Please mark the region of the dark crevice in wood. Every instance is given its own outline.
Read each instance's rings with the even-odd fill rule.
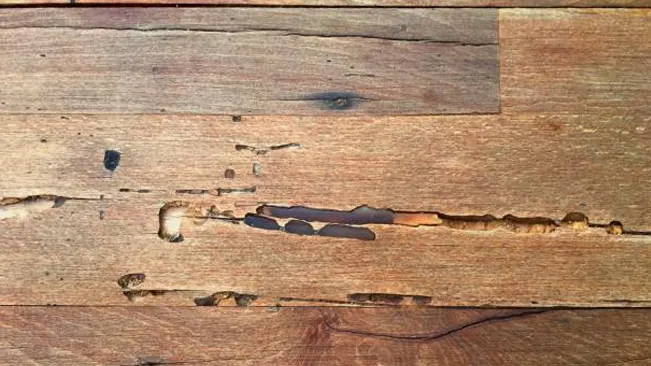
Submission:
[[[242,222],[247,226],[259,229],[285,232],[290,234],[312,236],[312,235],[375,241],[375,233],[370,229],[359,225],[375,224],[416,226],[439,226],[457,230],[478,231],[489,231],[500,230],[520,234],[549,234],[560,229],[573,232],[581,232],[592,229],[612,235],[651,236],[651,232],[643,231],[626,231],[620,222],[614,221],[608,224],[590,224],[586,215],[578,212],[571,212],[560,220],[543,217],[518,217],[508,214],[499,219],[491,215],[475,216],[462,216],[450,215],[437,212],[421,212],[399,211],[361,206],[349,211],[326,209],[319,209],[302,206],[285,207],[269,205],[258,206],[255,213],[247,213],[243,218],[224,215],[213,207],[206,212],[202,209],[194,209],[195,215],[187,214],[188,204],[180,201],[175,201],[165,205],[159,212],[159,237],[170,242],[179,242],[185,240],[180,231],[183,218],[219,220],[234,223]],[[315,229],[309,222],[323,222],[327,224],[319,229]],[[291,219],[284,225],[273,218]],[[204,194],[204,191],[181,192],[184,193]]]
[[[204,189],[178,189],[174,192],[177,194],[192,194],[196,195],[201,194],[206,194],[218,196],[222,196],[230,194],[243,193],[255,193],[257,189],[256,185],[251,187],[233,188],[226,188]]]
[[[334,300],[329,299],[309,298],[287,297],[279,297],[278,299],[279,305],[283,302],[295,302],[318,303],[333,304],[348,305],[356,305],[356,303],[350,301]]]
[[[415,305],[426,305],[432,303],[432,297],[420,295],[406,295],[400,294],[378,293],[353,293],[346,296],[351,302],[356,303],[384,304],[397,305],[403,305],[408,301]]]
[[[447,330],[437,331],[421,334],[396,334],[366,331],[352,329],[340,328],[334,325],[325,312],[322,311],[323,323],[327,330],[336,333],[347,334],[364,337],[385,338],[385,339],[411,341],[437,341],[460,333],[470,329],[488,325],[497,322],[506,322],[542,314],[558,310],[553,308],[537,309],[512,312],[506,315],[494,316],[484,318],[463,324]]]
[[[605,228],[607,233],[613,235],[626,235],[651,236],[651,231],[636,231],[624,230],[623,225],[618,221],[613,221],[608,224],[590,224],[587,216],[579,212],[570,212],[561,220],[543,217],[518,217],[509,214],[499,218],[492,215],[469,215],[465,216],[451,215],[433,211],[425,212],[396,211],[391,209],[378,209],[367,206],[360,206],[349,211],[314,208],[299,206],[284,207],[269,205],[264,205],[257,208],[256,212],[260,215],[285,219],[292,219],[313,222],[322,222],[352,225],[379,224],[391,224],[411,226],[442,226],[459,230],[487,231],[501,229],[516,233],[545,234],[553,232],[560,228],[566,228],[576,231],[581,231],[591,228]]]
[[[280,28],[258,28],[252,27],[242,30],[225,30],[213,28],[203,28],[197,27],[193,28],[188,26],[180,27],[150,27],[146,28],[142,27],[104,27],[92,26],[88,27],[78,26],[42,26],[32,25],[30,26],[0,26],[0,29],[9,30],[32,29],[62,29],[86,31],[93,31],[97,30],[106,31],[123,31],[146,32],[175,32],[198,33],[243,34],[269,34],[281,36],[311,37],[322,38],[349,38],[379,40],[398,42],[434,43],[443,45],[466,46],[497,46],[499,43],[472,43],[449,40],[439,40],[428,38],[415,38],[375,36],[364,34],[352,34],[295,32]]]
[[[194,290],[180,290],[172,289],[158,290],[142,289],[140,290],[123,290],[122,292],[124,296],[126,296],[129,301],[136,301],[139,299],[150,296],[162,296],[168,293],[185,292],[194,292]]]
[[[302,221],[294,220],[288,223],[289,229],[285,226],[281,226],[277,221],[267,217],[254,214],[245,214],[244,223],[249,226],[260,229],[275,231],[281,231],[292,234],[303,235],[314,235],[330,237],[366,240],[375,240],[375,234],[368,228],[337,224],[328,224],[318,230],[314,230],[310,231],[311,225]]]
[[[145,281],[146,277],[145,273],[130,273],[122,276],[117,280],[118,285],[123,289],[127,290],[133,287],[137,286],[141,284]]]
[[[247,307],[251,305],[251,303],[258,299],[258,296],[254,294],[249,294],[239,293],[231,291],[223,291],[217,292],[209,296],[199,297],[194,297],[194,303],[198,306],[218,306],[222,300],[233,299],[238,307]]]
[[[286,149],[300,148],[300,144],[292,142],[293,143],[289,143],[277,145],[272,145],[264,148],[260,148],[253,146],[241,144],[236,144],[234,148],[238,151],[242,151],[245,150],[253,152],[257,155],[263,155],[270,151]]]

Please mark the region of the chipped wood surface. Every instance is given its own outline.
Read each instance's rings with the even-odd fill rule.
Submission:
[[[1,220],[5,259],[2,304],[189,305],[218,293],[257,295],[252,305],[276,304],[283,297],[290,306],[317,300],[336,305],[349,305],[351,294],[403,295],[404,304],[413,304],[413,296],[429,297],[431,305],[508,305],[645,306],[649,299],[649,190],[649,107],[639,101],[647,95],[649,85],[632,81],[648,77],[638,58],[649,48],[649,13],[636,10],[524,10],[501,10],[500,17],[503,113],[496,115],[404,117],[357,117],[223,116],[95,114],[16,114],[3,116],[1,164],[12,167],[12,174],[0,177],[4,198],[55,195],[69,199],[62,207],[25,212],[21,206],[2,207],[28,218]],[[349,211],[361,205],[424,214],[434,227],[363,225],[363,231],[340,227],[324,229],[325,222],[295,224],[250,218],[263,203]],[[583,34],[593,48],[594,59],[627,72],[594,73],[591,84],[575,78],[559,83],[545,65],[532,63],[546,49],[529,39],[540,33],[557,40],[564,34]],[[587,58],[549,57],[546,63],[559,65],[559,76],[598,70]],[[568,213],[581,212],[594,227],[584,231],[556,228]],[[130,273],[144,273],[148,280],[132,289],[122,289],[117,280]],[[563,52],[581,57],[586,47],[578,36],[564,41]],[[493,215],[498,225],[454,220],[444,216]],[[507,214],[553,223],[515,229]],[[633,93],[595,93],[597,85],[612,85],[616,92],[620,81]],[[182,208],[168,218],[160,217],[160,209],[168,203]],[[631,59],[607,52],[608,47],[630,50]],[[21,12],[16,21],[31,25],[30,12]],[[603,19],[604,34],[594,31],[595,18]],[[578,103],[582,94],[598,103]],[[634,29],[635,37],[614,28]],[[234,295],[220,305],[235,305]],[[607,227],[614,220],[624,225]]]
[[[0,93],[0,112],[20,113],[32,110],[57,113],[79,112],[242,114],[282,114],[305,115],[360,114],[369,115],[495,113],[499,111],[497,12],[492,9],[441,10],[435,9],[396,10],[328,9],[275,10],[257,9],[191,9],[187,11],[170,8],[137,10],[92,8],[88,9],[25,9],[20,13],[11,9],[0,12],[3,22],[0,28],[0,78],[5,86]]]
[[[0,164],[7,169],[0,183],[0,364],[81,364],[138,365],[151,364],[391,364],[482,365],[649,364],[651,316],[650,105],[651,14],[648,9],[396,9],[207,8],[49,9],[0,10],[1,63],[0,94]],[[330,93],[323,87],[349,85],[344,102],[386,82],[300,79],[326,70],[305,62],[305,54],[338,51],[394,78],[396,100],[383,106],[364,102],[346,110],[331,94],[319,94],[335,110],[323,110],[310,103],[294,105],[258,103],[270,89],[236,89],[224,99],[212,87],[220,77],[232,82],[236,76],[209,62],[219,52],[244,55],[258,49],[298,47],[296,60],[285,59],[276,69],[302,76],[289,89],[315,93]],[[432,47],[443,49],[446,68],[467,76],[490,67],[476,50],[489,48],[495,69],[481,85],[499,86],[499,95],[477,87],[463,99],[413,102],[413,96],[433,87],[440,78],[424,79],[415,64],[431,71]],[[430,3],[416,1],[398,5],[485,6],[589,6],[597,2],[463,1]],[[152,79],[137,70],[193,64],[197,83],[174,67]],[[263,81],[281,77],[263,66],[246,75]],[[135,62],[162,50],[164,66]],[[411,52],[412,63],[394,62],[398,49]],[[482,114],[443,116],[396,116],[417,113],[470,113]],[[600,5],[643,6],[645,1],[612,1]],[[208,50],[207,59],[171,58]],[[180,86],[211,86],[191,95]],[[442,308],[438,306],[515,307],[498,309]],[[90,93],[66,94],[82,84]],[[457,61],[465,53],[474,60],[467,65]],[[244,48],[225,46],[228,37]],[[361,0],[332,5],[371,4]],[[231,63],[254,66],[251,59]]]
[[[649,306],[651,246],[646,236],[608,235],[604,229],[584,233],[561,229],[550,234],[521,234],[504,231],[489,232],[456,230],[444,227],[420,227],[364,225],[377,236],[374,241],[340,238],[300,236],[221,221],[186,218],[182,225],[183,241],[171,241],[159,237],[159,199],[122,197],[92,201],[72,201],[26,220],[3,220],[2,270],[4,274],[0,303],[14,305],[24,304],[45,305],[166,305],[193,306],[196,299],[227,291],[257,296],[250,306],[284,305],[289,306],[316,303],[339,305],[386,303],[385,299],[367,302],[348,297],[354,293],[406,295],[397,304],[416,305],[411,296],[429,296],[428,305],[552,306]],[[145,274],[145,279],[125,288],[123,275]],[[237,305],[231,300],[219,304],[229,306]],[[218,205],[224,211],[230,207]]]
[[[258,365],[465,365],[470,364],[493,365],[563,365],[578,364],[601,365],[647,365],[649,360],[648,345],[651,341],[651,309],[628,310],[589,309],[581,310],[550,309],[544,310],[518,309],[424,309],[260,308],[243,311],[236,309],[178,308],[39,308],[1,307],[0,312],[0,363],[7,365],[23,365],[33,363],[44,365],[76,364],[136,365],[153,364],[215,365],[247,364]]]
[[[241,122],[234,123],[231,117],[190,116],[62,115],[4,115],[4,129],[0,134],[5,151],[0,156],[0,164],[12,167],[12,174],[0,176],[4,196],[21,197],[46,193],[79,198],[120,198],[136,203],[142,198],[155,197],[165,202],[205,197],[224,210],[247,204],[240,213],[250,212],[261,202],[347,210],[366,204],[373,207],[415,211],[438,211],[449,215],[540,216],[561,220],[568,212],[581,211],[593,222],[606,224],[615,219],[634,230],[651,230],[651,213],[648,206],[651,184],[644,174],[651,168],[649,116],[608,117],[588,114],[562,117],[527,114],[515,116],[463,116],[396,118],[335,118],[243,117]],[[106,149],[120,150],[122,157],[116,171],[105,170],[103,162]],[[235,148],[238,143],[263,148],[292,142],[301,146],[269,151],[263,154]],[[252,189],[256,192],[231,192],[218,197],[219,189]],[[226,169],[234,170],[234,178],[225,178]],[[261,169],[257,176],[253,171],[254,163]]]

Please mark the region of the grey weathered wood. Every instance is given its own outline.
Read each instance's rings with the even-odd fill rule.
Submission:
[[[498,111],[497,12],[491,9],[444,10],[428,9],[401,10],[397,9],[292,9],[100,9],[1,10],[0,43],[0,112],[44,111],[49,112],[170,112],[232,114],[407,114],[489,113]]]

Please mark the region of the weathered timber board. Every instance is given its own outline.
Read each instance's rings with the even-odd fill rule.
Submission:
[[[171,364],[196,365],[437,365],[519,365],[546,366],[583,364],[592,365],[649,365],[648,345],[651,341],[651,309],[627,310],[597,309],[571,310],[512,309],[508,310],[434,309],[389,309],[295,308],[238,310],[234,309],[159,308],[85,308],[1,307],[0,312],[0,361],[3,365],[88,365],[92,364],[115,365]]]
[[[0,112],[74,112],[258,114],[326,115],[331,114],[439,114],[494,113],[499,111],[499,89],[497,31],[497,11],[493,9],[450,10],[446,9],[224,9],[220,8],[182,9],[91,8],[87,9],[6,9],[1,11],[0,42]]]
[[[174,193],[179,190],[256,187],[256,192],[220,196],[221,203],[254,205],[263,202],[347,210],[363,205],[399,210],[436,211],[453,215],[538,216],[561,219],[571,211],[583,212],[594,222],[606,224],[617,219],[630,229],[651,231],[651,182],[648,178],[651,167],[651,125],[648,116],[605,117],[590,115],[556,116],[532,115],[508,116],[465,116],[386,118],[335,118],[245,117],[234,123],[231,117],[198,116],[60,115],[3,115],[0,136],[0,165],[11,168],[11,174],[0,175],[0,191],[3,197],[24,197],[43,193],[80,198],[121,197],[137,202],[140,196],[155,196],[167,201],[191,199],[197,195]],[[114,171],[105,170],[103,162],[106,149],[121,152],[119,164]],[[268,151],[264,154],[235,148],[238,144],[263,149],[295,142],[301,146]],[[153,191],[145,194],[123,193],[120,189]],[[226,178],[226,169],[234,169],[234,179]],[[262,169],[257,176],[253,173],[254,163]]]
[[[24,218],[13,218],[0,221],[0,274],[0,305],[195,305],[194,299],[228,291],[258,296],[249,306],[281,304],[287,306],[321,302],[339,306],[358,301],[348,295],[370,293],[406,295],[405,305],[414,304],[412,296],[425,296],[429,305],[566,306],[648,306],[651,302],[651,247],[649,237],[615,236],[600,232],[579,233],[560,231],[549,234],[520,234],[503,231],[488,232],[455,230],[443,227],[418,227],[364,225],[377,236],[373,241],[296,235],[225,222],[186,219],[181,226],[184,242],[170,242],[159,237],[159,209],[164,199],[125,197],[95,201],[66,201],[62,206],[32,213]],[[125,286],[117,283],[120,277],[132,273],[144,273],[145,280]],[[143,294],[130,300],[123,290],[163,291]],[[203,204],[225,210],[233,207],[206,198]],[[381,298],[367,303],[391,303],[390,298]],[[235,305],[231,300],[221,305]]]
[[[263,202],[347,210],[362,204],[396,209],[437,211],[449,214],[540,216],[558,219],[570,211],[582,211],[594,222],[622,221],[629,228],[649,231],[648,155],[649,107],[639,100],[648,94],[648,85],[634,82],[647,77],[641,56],[647,53],[649,38],[630,36],[619,28],[645,35],[650,27],[648,12],[614,10],[582,11],[548,10],[549,14],[526,9],[501,12],[503,115],[477,116],[357,118],[242,117],[131,115],[32,114],[3,116],[1,163],[13,172],[2,176],[2,197],[25,197],[38,193],[96,200],[66,202],[64,206],[2,221],[6,277],[3,304],[130,304],[116,282],[124,273],[147,273],[144,290],[187,290],[146,297],[139,303],[189,305],[197,294],[225,291],[260,295],[254,304],[274,304],[281,296],[344,302],[351,293],[377,293],[427,296],[437,305],[645,305],[650,298],[648,237],[613,237],[604,233],[527,235],[504,232],[484,233],[455,231],[443,228],[374,227],[376,241],[294,236],[228,224],[184,225],[184,243],[169,243],[158,238],[158,211],[163,204],[178,200],[210,205],[242,215]],[[564,49],[567,58],[579,58],[587,40],[598,64],[579,59],[570,65],[565,57],[551,57],[546,62],[560,65],[562,83],[542,64],[527,65],[542,53],[532,34],[558,36],[575,32],[585,37],[570,37]],[[192,191],[255,187],[255,192],[220,196],[187,194]],[[586,72],[596,66],[599,71],[589,83],[562,75]],[[601,18],[609,32],[594,34],[591,17]],[[598,92],[601,84],[627,93]],[[621,66],[610,73],[599,69],[601,64]],[[106,151],[121,151],[119,164]],[[225,178],[228,168],[235,170],[235,179]],[[123,189],[152,191],[148,193],[119,192]],[[272,149],[290,143],[301,147]],[[522,41],[509,28],[518,28]],[[376,280],[386,272],[386,283]]]

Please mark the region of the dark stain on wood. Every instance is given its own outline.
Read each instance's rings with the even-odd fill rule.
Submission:
[[[344,238],[348,238],[364,240],[368,240],[370,241],[375,240],[375,234],[370,229],[362,227],[356,227],[344,225],[336,224],[327,224],[316,233],[321,236]]]
[[[300,235],[314,235],[315,231],[312,225],[306,222],[297,220],[291,220],[285,224],[284,228],[287,233],[295,234]]]
[[[115,171],[119,164],[120,163],[121,153],[115,150],[106,150],[104,156],[103,162],[105,169],[109,170],[110,171]]]
[[[267,230],[279,231],[281,227],[275,220],[253,214],[246,214],[244,219],[244,223],[249,226],[256,228]]]
[[[345,211],[326,209],[311,208],[303,206],[283,207],[266,205],[258,208],[256,213],[279,218],[291,218],[313,222],[326,222],[353,225],[374,224],[393,224],[393,213],[389,210],[377,209],[366,206],[361,206],[349,211]]]
[[[303,99],[310,101],[314,101],[320,109],[333,110],[350,110],[356,108],[359,103],[370,100],[355,93],[349,92],[325,92],[321,93],[317,93],[308,95]]]

